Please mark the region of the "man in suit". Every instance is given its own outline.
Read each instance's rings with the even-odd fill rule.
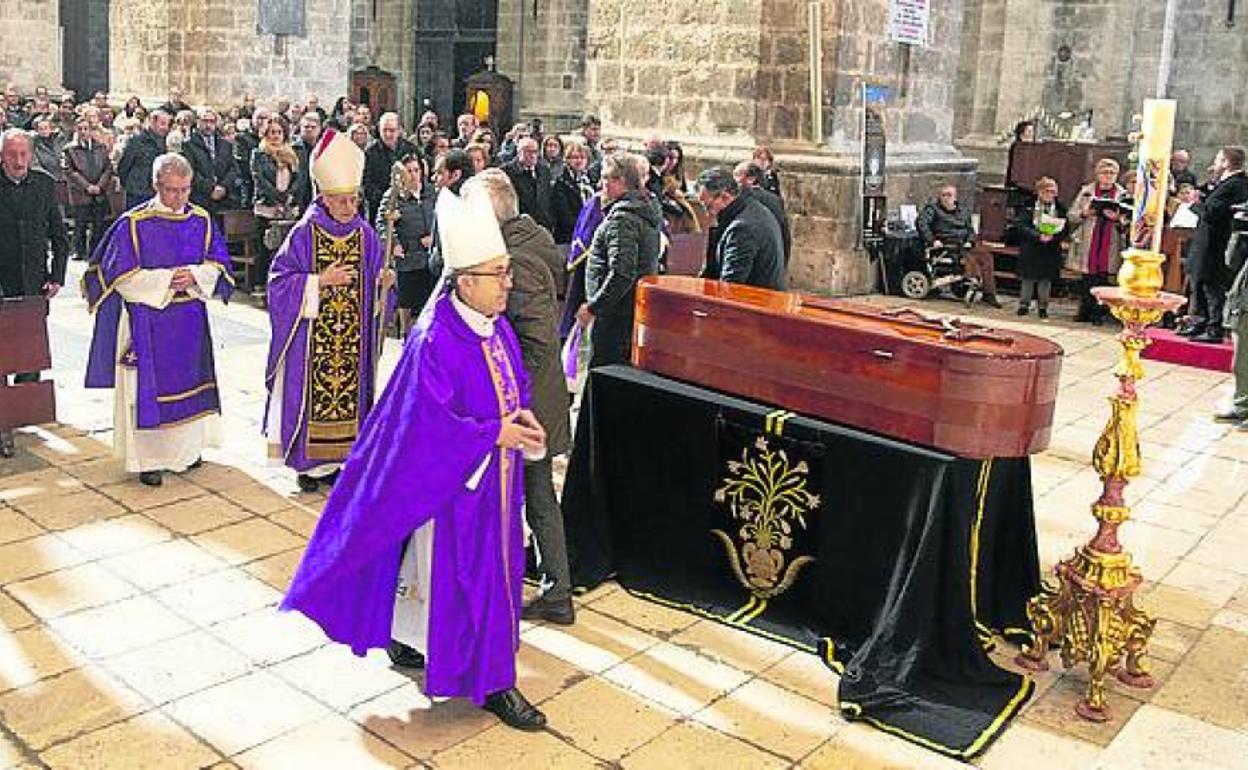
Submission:
[[[1245,148],[1237,146],[1226,146],[1215,156],[1214,167],[1217,178],[1212,189],[1202,202],[1192,206],[1200,219],[1189,248],[1187,269],[1191,288],[1191,314],[1196,321],[1183,332],[1194,341],[1217,344],[1223,341],[1223,312],[1230,279],[1225,261],[1225,254],[1230,237],[1233,214],[1232,206],[1248,201],[1248,178],[1245,174]]]
[[[126,197],[127,210],[155,196],[152,185],[152,169],[155,159],[165,152],[167,136],[171,127],[172,119],[171,114],[162,110],[156,110],[148,117],[148,128],[127,141],[117,168],[117,175],[121,180]]]
[[[222,137],[218,130],[218,114],[207,108],[200,117],[197,130],[192,133],[183,150],[193,169],[193,185],[190,200],[208,211],[219,222],[220,213],[235,204],[230,193],[237,187],[238,173],[235,163],[232,143]]]
[[[310,158],[312,153],[321,137],[323,122],[320,118],[318,113],[310,110],[303,115],[299,122],[299,136],[291,145],[299,158],[300,168],[306,170],[310,168]],[[312,200],[313,196],[311,175],[307,173],[299,174],[295,188],[294,195],[296,204],[301,211],[305,210]]]
[[[778,221],[767,208],[749,195],[743,195],[739,184],[725,168],[711,168],[701,173],[699,197],[708,212],[715,217],[720,234],[716,252],[720,281],[739,283],[783,291],[787,286],[783,242]]]
[[[403,138],[399,116],[391,111],[381,115],[378,121],[377,138],[370,143],[365,151],[365,164],[363,174],[363,187],[364,197],[367,203],[368,221],[374,219],[382,196],[390,186],[392,172],[395,162],[409,155],[416,154],[417,150],[412,143]]]
[[[765,176],[765,172],[760,165],[753,161],[743,161],[734,168],[733,175],[741,189],[741,194],[756,200],[772,213],[780,227],[783,245],[784,265],[788,265],[791,254],[791,231],[783,199],[778,195],[762,187]]]
[[[520,213],[530,215],[537,223],[550,230],[554,225],[551,202],[552,184],[549,168],[539,162],[539,146],[536,140],[529,136],[517,140],[517,154],[515,159],[502,167],[511,180],[519,199]]]
[[[114,182],[114,171],[106,148],[97,138],[86,116],[77,120],[75,139],[64,148],[62,159],[69,203],[73,209],[76,259],[87,259],[104,230],[105,222],[109,214],[108,192]]]

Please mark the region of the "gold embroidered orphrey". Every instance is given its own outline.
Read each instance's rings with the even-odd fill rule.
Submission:
[[[338,287],[321,287],[319,291],[319,311],[310,328],[306,402],[308,406],[307,455],[310,459],[336,461],[345,458],[358,433],[360,420],[360,367],[363,309],[363,233],[358,229],[343,238],[336,238],[315,225],[312,232],[314,269],[318,274],[335,262],[356,270],[357,277],[352,283]]]
[[[806,517],[818,510],[821,504],[821,498],[808,490],[809,469],[804,459],[794,465],[785,450],[772,448],[766,436],[761,436],[742,449],[741,459],[727,462],[728,473],[714,493],[715,502],[729,505],[733,519],[742,523],[733,535],[719,529],[710,530],[723,543],[733,572],[739,582],[757,598],[766,599],[783,593],[793,584],[802,568],[815,559],[810,555],[800,555],[790,561],[796,527],[807,529]]]

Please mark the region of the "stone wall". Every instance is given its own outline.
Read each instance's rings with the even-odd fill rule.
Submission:
[[[514,79],[519,119],[539,117],[556,130],[570,130],[576,127],[585,111],[586,76],[586,47],[590,0],[548,0],[535,4],[530,0],[500,0],[498,11],[498,37],[496,51],[496,70]]]
[[[307,37],[259,36],[256,31],[256,3],[225,0],[113,0],[111,5],[110,84],[114,93],[135,93],[158,104],[166,98],[170,86],[180,86],[191,104],[227,105],[238,102],[246,92],[254,93],[262,103],[282,98],[302,99],[309,92],[317,93],[329,106],[335,96],[346,92],[349,84],[350,56],[350,0],[306,0]]]
[[[415,37],[414,31],[415,0],[351,0],[350,45],[350,71],[354,72],[372,65],[396,75],[396,106],[406,126],[419,117],[415,99],[413,79],[408,76],[413,66]]]
[[[41,85],[57,91],[61,81],[62,72],[61,39],[58,0],[0,0],[0,86],[13,82],[24,93],[33,92],[34,88]]]

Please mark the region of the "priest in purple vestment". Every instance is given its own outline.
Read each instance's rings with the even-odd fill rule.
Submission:
[[[357,212],[365,155],[343,134],[327,130],[310,154],[311,173],[319,194],[290,232],[272,261],[268,283],[268,304],[272,333],[266,372],[269,398],[264,422],[270,458],[295,470],[300,489],[309,493],[334,480],[374,401],[375,377],[394,275],[385,265],[382,248],[374,229]]]
[[[443,190],[436,207],[448,277],[410,334],[396,370],[367,420],[331,494],[281,608],[299,610],[320,625],[327,635],[361,655],[371,648],[400,648],[411,665],[427,665],[426,695],[470,698],[516,729],[542,730],[546,719],[515,687],[525,553],[522,539],[523,459],[544,457],[546,435],[531,411],[528,383],[516,335],[503,316],[511,283],[510,261],[489,200],[481,194],[461,199]]]
[[[204,209],[188,203],[193,174],[191,166],[180,154],[160,155],[153,164],[153,182],[157,197],[124,213],[110,228],[95,250],[82,287],[95,322],[85,384],[90,388],[115,388],[114,450],[129,472],[138,472],[141,483],[160,487],[163,471],[180,472],[198,465],[204,448],[219,442],[219,400],[206,302],[215,296],[227,301],[233,289],[230,261],[222,235]]]

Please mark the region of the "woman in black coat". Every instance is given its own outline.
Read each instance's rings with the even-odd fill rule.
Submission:
[[[435,218],[436,191],[424,179],[422,158],[416,154],[410,154],[401,161],[403,168],[403,184],[401,189],[389,188],[381,198],[374,224],[382,243],[386,245],[389,228],[387,215],[392,199],[397,195],[394,241],[395,266],[397,273],[397,302],[400,334],[406,336],[415,316],[424,307],[435,287],[436,277],[431,270],[429,252]]]
[[[1067,209],[1057,200],[1058,185],[1052,178],[1042,177],[1034,183],[1037,197],[1033,206],[1025,209],[1015,224],[1020,241],[1020,252],[1016,269],[1020,280],[1020,299],[1017,315],[1024,316],[1028,314],[1033,299],[1037,301],[1039,318],[1047,319],[1052,282],[1059,278],[1063,259],[1062,244],[1068,234]]]

